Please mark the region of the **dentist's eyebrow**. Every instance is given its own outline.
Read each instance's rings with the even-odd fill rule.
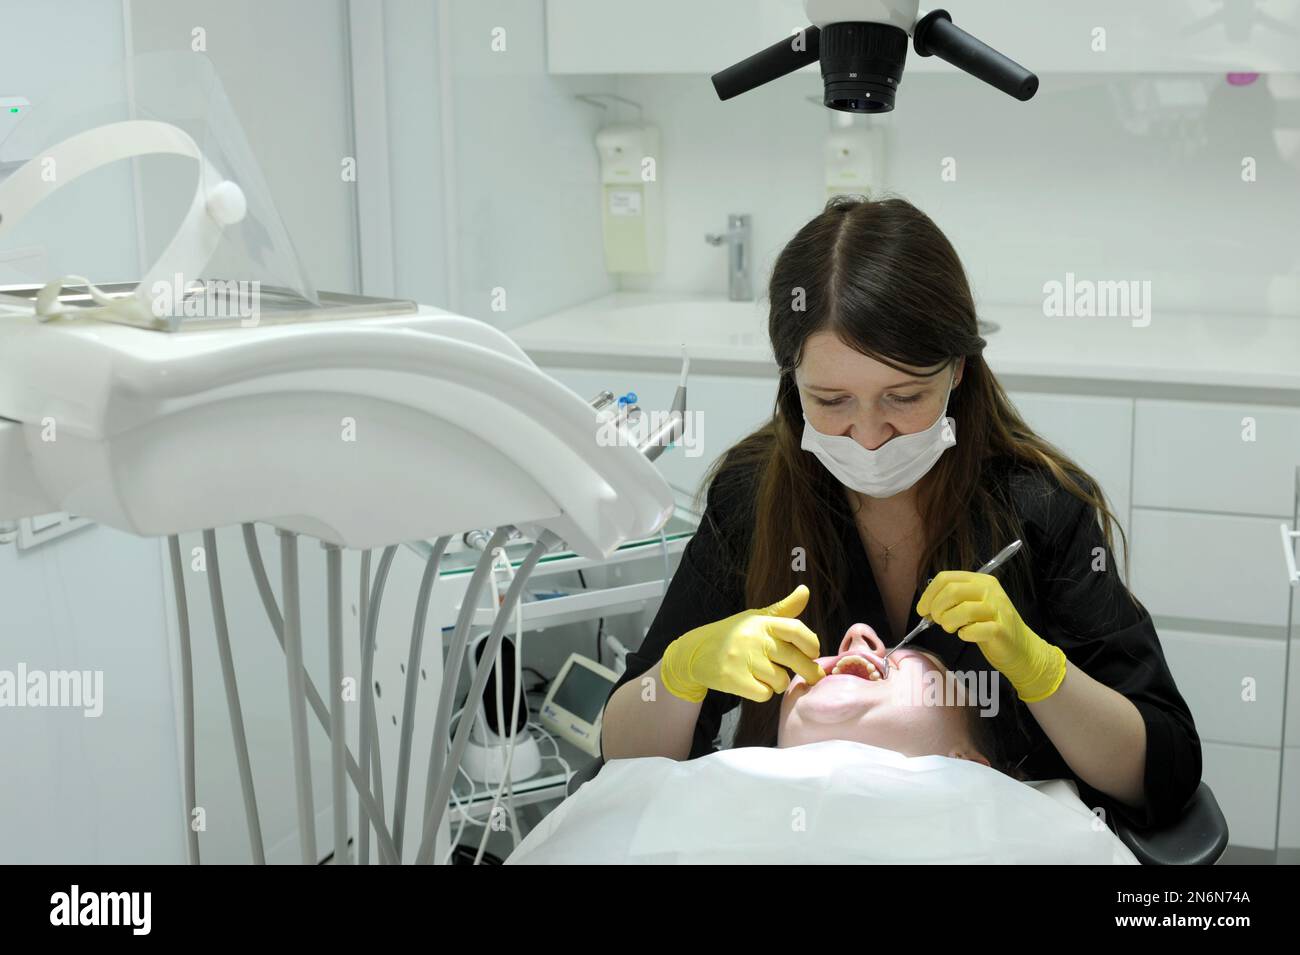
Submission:
[[[914,378],[899,382],[884,386],[881,390],[889,390],[897,388],[906,387],[910,385],[923,385],[931,383],[933,379],[917,378]],[[849,392],[849,388],[822,386],[808,383],[804,383],[801,387],[806,390],[810,391],[825,392]]]

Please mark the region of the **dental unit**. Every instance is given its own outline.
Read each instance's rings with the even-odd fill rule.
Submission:
[[[408,301],[316,292],[304,275],[213,73],[201,57],[160,54],[134,61],[136,101],[97,103],[107,120],[86,127],[82,109],[39,113],[17,129],[31,140],[27,162],[0,183],[0,247],[7,247],[51,195],[111,163],[160,153],[190,160],[198,181],[174,235],[138,282],[96,282],[91,269],[71,261],[76,242],[31,255],[32,281],[0,288],[0,522],[63,511],[136,535],[167,538],[180,637],[186,819],[195,807],[194,706],[190,620],[178,534],[200,531],[253,859],[266,860],[224,606],[215,528],[239,526],[272,637],[283,647],[302,862],[318,863],[308,745],[309,713],[329,735],[335,859],[346,859],[348,782],[359,800],[357,859],[367,862],[372,829],[380,861],[430,863],[472,724],[462,719],[451,733],[453,702],[475,615],[497,550],[512,532],[533,540],[495,615],[468,697],[479,699],[529,574],[546,553],[564,545],[584,557],[602,559],[626,541],[656,532],[673,513],[673,493],[652,462],[682,432],[686,363],[669,425],[645,441],[597,443],[598,409],[545,374],[502,332],[483,322]],[[484,528],[475,540],[481,551],[448,643],[422,800],[410,794],[416,681],[408,671],[393,815],[384,812],[372,676],[377,624],[394,552],[403,542],[432,540],[411,632],[410,659],[418,670],[430,596],[451,537]],[[359,749],[348,748],[342,684],[342,550],[380,550],[377,567],[362,616]],[[328,602],[326,633],[311,633],[303,626],[298,560],[303,536],[325,548]],[[278,600],[254,530],[257,522],[277,529],[281,588]],[[317,687],[303,665],[304,644],[328,641],[329,683]],[[135,119],[149,70],[156,70],[154,117],[169,113],[184,120]],[[213,309],[252,288],[258,315]],[[420,831],[404,832],[408,798],[419,809]],[[71,103],[117,87],[101,82],[77,91]],[[186,823],[190,860],[198,863],[198,833]],[[199,92],[190,109],[176,107],[182,88]]]

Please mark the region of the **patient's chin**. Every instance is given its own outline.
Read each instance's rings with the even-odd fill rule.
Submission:
[[[820,723],[843,723],[860,717],[874,701],[878,705],[879,701],[868,692],[864,693],[866,682],[855,677],[827,677],[817,684],[814,692],[805,692],[794,701],[791,711],[797,712],[803,720]]]

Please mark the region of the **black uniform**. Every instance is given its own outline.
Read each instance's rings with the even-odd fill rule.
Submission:
[[[1149,613],[1133,604],[1107,548],[1107,572],[1093,572],[1094,548],[1106,547],[1096,509],[1083,503],[1046,473],[1017,464],[990,462],[984,479],[1000,482],[1023,525],[1025,546],[1017,557],[1032,554],[1033,594],[1016,593],[1006,577],[999,577],[1023,620],[1039,636],[1061,647],[1070,661],[1093,678],[1131,700],[1146,725],[1145,809],[1136,811],[1114,802],[1076,777],[1005,678],[992,669],[977,646],[934,626],[919,634],[912,644],[937,654],[951,670],[990,670],[1001,683],[998,700],[1004,711],[1010,705],[1020,729],[1010,757],[1028,779],[1072,778],[1087,806],[1102,805],[1141,827],[1159,826],[1176,819],[1200,781],[1202,766],[1200,741],[1192,717],[1172,678]],[[642,675],[660,660],[668,644],[689,630],[745,610],[744,575],[751,530],[730,499],[755,489],[756,475],[728,473],[726,500],[717,491],[719,480],[710,488],[700,528],[684,550],[681,564],[638,651],[627,654],[627,669],[614,688]],[[837,653],[844,631],[857,621],[869,624],[889,647],[900,637],[892,634],[868,558],[852,520],[845,520],[841,532],[850,577],[843,582],[844,607],[821,635],[823,655]],[[703,701],[689,758],[715,752],[722,715],[740,703],[740,697],[710,690]],[[1010,542],[979,540],[981,559],[986,560]],[[905,633],[921,620],[915,610],[923,589],[918,589],[911,602]]]

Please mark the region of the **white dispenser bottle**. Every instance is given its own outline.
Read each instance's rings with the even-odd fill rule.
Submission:
[[[600,130],[595,139],[600,158],[602,219],[606,266],[610,273],[651,273],[661,271],[663,260],[663,213],[659,182],[659,133],[657,127],[634,125],[611,125]]]
[[[825,146],[826,199],[841,194],[856,194],[870,196],[883,190],[885,181],[884,156],[884,131],[856,125],[832,130],[828,133]]]

